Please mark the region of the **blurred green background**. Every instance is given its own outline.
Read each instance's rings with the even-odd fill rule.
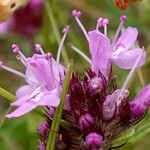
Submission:
[[[65,25],[70,25],[71,31],[69,34],[65,43],[65,49],[68,55],[68,59],[74,59],[75,63],[75,70],[79,72],[82,75],[88,66],[88,64],[77,54],[68,47],[66,43],[72,43],[89,55],[87,43],[77,24],[71,14],[72,9],[79,9],[82,13],[81,20],[87,30],[94,29],[96,24],[96,21],[100,16],[108,18],[110,22],[108,30],[108,33],[110,37],[114,34],[119,24],[119,17],[122,15],[127,15],[127,20],[124,26],[134,26],[138,28],[139,32],[139,45],[144,46],[147,52],[147,59],[146,63],[144,67],[137,71],[130,87],[130,95],[132,99],[137,92],[144,84],[148,84],[150,81],[150,59],[150,41],[149,43],[150,35],[150,0],[144,0],[141,2],[131,3],[128,8],[124,12],[115,6],[112,0],[49,0],[51,9],[46,4],[44,15],[42,27],[34,37],[34,43],[41,43],[45,51],[50,51],[55,57],[57,52],[59,37],[57,32],[58,30],[61,36],[61,31]],[[41,116],[33,112],[22,117],[14,119],[6,119],[4,123],[0,128],[0,150],[36,150],[38,143],[38,136],[36,130],[39,124],[43,119]],[[9,33],[5,35],[1,34],[0,37],[0,58],[9,66],[21,71],[25,69],[19,61],[17,61],[11,50],[11,44],[16,43],[20,45],[24,53],[29,56],[33,53],[33,49],[30,42],[24,37],[13,33]],[[135,134],[128,142],[125,146],[120,149],[125,150],[141,150],[139,149],[150,150],[150,113],[148,113],[145,119],[138,125],[143,127],[138,134]],[[0,86],[14,94],[16,89],[24,83],[22,79],[7,72],[0,69]],[[10,101],[0,96],[0,121],[3,121],[4,116],[8,110]],[[114,72],[117,76],[117,81],[119,86],[121,87],[128,73],[129,72],[114,67]],[[66,66],[66,64],[62,56],[61,60]],[[144,79],[144,82],[141,80]]]

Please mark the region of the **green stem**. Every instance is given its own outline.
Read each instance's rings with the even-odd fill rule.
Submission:
[[[46,11],[48,16],[48,18],[51,23],[54,34],[55,37],[58,44],[60,43],[61,39],[61,37],[59,33],[58,28],[56,23],[55,18],[53,14],[52,8],[51,7],[50,0],[46,0],[46,5],[45,3],[46,7]],[[65,63],[66,64],[67,64],[69,59],[68,60],[68,56],[65,48],[65,46],[62,51],[62,56]]]
[[[0,88],[0,95],[5,98],[12,102],[16,100],[16,97],[12,94],[1,87]]]
[[[51,128],[50,133],[48,138],[48,142],[47,145],[46,150],[54,150],[56,141],[57,135],[59,128],[59,127],[61,120],[62,113],[64,106],[64,102],[66,97],[67,91],[68,93],[69,84],[72,73],[73,68],[73,64],[70,64],[69,67],[68,71],[65,78],[62,90],[62,93],[60,99],[60,105],[57,107],[54,118],[53,119]]]

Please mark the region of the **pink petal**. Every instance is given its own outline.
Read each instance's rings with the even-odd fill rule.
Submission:
[[[97,30],[93,30],[95,31],[91,31],[87,34],[89,34],[90,43],[89,41],[89,47],[92,57],[92,70],[93,70],[98,73],[99,69],[103,74],[107,79],[107,75],[108,76],[111,65],[111,61],[112,49],[110,42],[110,40],[100,32]]]
[[[26,95],[32,93],[30,92],[34,90],[32,86],[30,85],[24,85],[20,87],[16,92],[16,97],[19,98],[20,98]]]
[[[125,51],[123,51],[119,54],[117,54],[119,55],[114,57],[116,58],[112,58],[113,62],[118,66],[121,68],[126,69],[131,69],[135,63],[135,62],[141,53],[143,53],[140,60],[139,65],[138,63],[137,68],[142,66],[143,65],[144,65],[146,58],[146,54],[144,50],[139,48],[136,48],[136,49]]]
[[[31,70],[31,68],[27,68],[26,72],[26,76],[28,80],[26,81],[30,84],[32,84],[34,81],[34,83],[38,83],[38,81],[35,76]]]
[[[58,106],[60,102],[60,98],[58,96],[54,95],[53,95],[50,93],[45,93],[47,94],[43,95],[38,103],[38,105],[46,106],[50,106],[57,107]]]
[[[53,58],[52,61],[53,73],[55,78],[59,83],[60,79],[61,76],[61,79],[63,79],[64,75],[65,68],[63,68],[65,67],[55,61]]]
[[[22,97],[15,101],[16,102],[11,103],[11,106],[19,106],[23,104],[25,102],[29,100],[29,96],[24,96]]]
[[[120,47],[125,48],[123,49],[127,50],[133,45],[137,38],[138,34],[138,33],[137,29],[132,27],[128,27],[119,38],[114,46],[113,50],[114,49],[115,50],[119,48]]]
[[[22,104],[22,105],[18,107],[15,111],[7,115],[5,116],[9,118],[19,117],[29,112],[38,106],[35,104],[36,103],[30,102],[29,101]]]

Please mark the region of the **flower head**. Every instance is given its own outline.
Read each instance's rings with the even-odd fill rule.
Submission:
[[[57,63],[56,62],[49,53],[42,55],[38,54],[34,54],[32,57],[26,58],[18,49],[18,53],[17,51],[18,47],[17,45],[13,45],[13,51],[16,52],[21,62],[25,65],[26,69],[26,74],[24,75],[25,79],[27,82],[27,84],[22,86],[16,91],[17,100],[10,105],[18,107],[15,111],[10,114],[6,115],[10,118],[13,117],[19,117],[35,108],[39,105],[44,106],[52,106],[57,107],[59,104],[60,100],[59,95],[60,97],[61,87],[61,80],[63,80],[65,68],[61,65]]]
[[[75,18],[80,27],[84,34],[88,42],[91,55],[91,66],[92,70],[98,73],[99,71],[108,79],[110,75],[112,62],[114,63],[121,68],[126,69],[131,69],[139,55],[142,53],[141,59],[136,67],[140,67],[141,66],[145,63],[146,55],[146,54],[142,48],[136,47],[135,48],[135,43],[137,39],[138,32],[136,28],[132,27],[129,27],[122,31],[122,27],[126,19],[126,17],[121,15],[120,20],[120,24],[119,26],[112,42],[110,40],[107,36],[107,27],[109,23],[109,20],[105,18],[100,17],[97,21],[96,29],[87,32],[81,23],[79,19],[80,14],[82,13],[79,11],[73,10],[72,14]],[[100,32],[98,28],[102,28],[104,29],[104,33]]]
[[[23,78],[24,78],[27,83],[19,88],[16,92],[16,94],[17,100],[10,105],[17,107],[17,109],[13,112],[7,115],[8,118],[17,117],[21,116],[29,112],[34,109],[38,106],[47,106],[48,108],[57,107],[59,104],[61,91],[66,69],[59,63],[60,55],[60,54],[64,41],[69,30],[69,29],[68,25],[67,27],[63,29],[64,36],[63,37],[60,44],[58,49],[57,62],[55,60],[50,53],[44,53],[42,47],[38,44],[35,45],[35,51],[42,54],[33,54],[33,56],[26,58],[22,52],[21,51],[18,45],[14,44],[12,45],[13,53],[15,53],[17,57],[17,59],[21,61],[21,63],[25,66],[26,70],[25,74],[22,73],[6,66],[0,61],[0,67]]]

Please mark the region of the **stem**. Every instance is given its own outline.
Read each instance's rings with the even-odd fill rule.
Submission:
[[[1,87],[0,88],[0,95],[5,98],[12,102],[16,100],[16,97],[12,94]]]
[[[54,150],[57,137],[57,132],[58,134],[59,127],[61,120],[62,113],[63,111],[65,98],[68,91],[70,80],[72,73],[73,68],[73,64],[71,63],[68,68],[69,68],[65,78],[62,90],[62,93],[60,99],[60,105],[57,107],[54,118],[53,117],[52,125],[50,131],[49,138],[48,136],[48,141],[47,145],[46,150]]]
[[[52,27],[54,34],[55,37],[58,44],[58,46],[61,40],[61,38],[59,37],[61,37],[58,30],[54,15],[53,14],[53,13],[50,2],[49,0],[46,0],[46,5],[45,3],[46,9],[46,13],[47,11],[48,18],[52,26]],[[66,52],[66,50],[67,49],[63,48],[62,55],[63,58],[65,63],[67,64],[68,62],[68,56]]]

